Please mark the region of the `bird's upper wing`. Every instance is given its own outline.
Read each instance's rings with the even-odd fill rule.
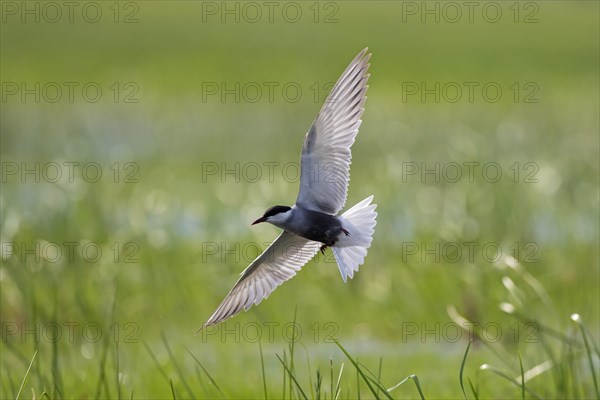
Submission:
[[[342,209],[346,201],[351,159],[351,148],[359,129],[366,99],[367,81],[369,77],[368,71],[370,55],[365,48],[350,64],[341,76],[329,95],[307,134],[302,148],[300,190],[296,203],[302,207],[335,215]]]
[[[309,240],[284,231],[274,242],[241,273],[241,277],[213,314],[202,326],[200,330],[207,326],[216,324],[238,313],[243,309],[247,310],[253,304],[257,304],[272,293],[281,283],[293,277],[300,268],[310,260],[319,250],[321,243]]]

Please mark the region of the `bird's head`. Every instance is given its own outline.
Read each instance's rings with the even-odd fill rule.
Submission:
[[[276,205],[266,210],[262,217],[258,218],[257,220],[252,223],[252,225],[264,222],[268,222],[273,224],[277,226],[277,225],[286,221],[289,217],[291,213],[291,208],[287,206]]]

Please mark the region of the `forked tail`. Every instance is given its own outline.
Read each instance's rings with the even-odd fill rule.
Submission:
[[[348,236],[342,235],[332,249],[343,279],[345,283],[348,277],[353,278],[354,272],[358,270],[359,266],[363,264],[367,251],[371,244],[376,222],[377,212],[375,212],[377,205],[371,203],[373,196],[370,196],[357,204],[344,213],[340,218],[343,228],[349,232]]]

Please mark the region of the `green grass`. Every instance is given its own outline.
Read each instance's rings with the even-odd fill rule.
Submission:
[[[326,24],[304,19],[297,23],[203,23],[200,2],[139,2],[138,24],[102,22],[24,23],[10,19],[0,26],[0,69],[2,82],[97,82],[105,93],[100,101],[21,102],[16,96],[0,103],[0,159],[5,166],[74,162],[99,164],[103,174],[98,183],[86,182],[79,166],[70,182],[65,170],[58,183],[10,175],[1,184],[0,398],[389,398],[598,398],[600,316],[599,271],[599,35],[597,2],[538,2],[537,24],[502,22],[420,23],[419,19],[402,22],[402,2],[339,3],[338,23]],[[248,225],[270,205],[293,203],[298,185],[283,174],[286,163],[297,162],[302,139],[327,93],[324,87],[336,79],[355,54],[368,45],[372,52],[370,85],[362,129],[354,146],[348,207],[373,193],[380,212],[374,240],[365,264],[353,280],[344,285],[331,256],[320,256],[262,303],[218,327],[193,336],[256,253],[277,235],[277,228]],[[498,102],[460,100],[456,103],[404,96],[405,83],[472,82],[500,84],[504,94]],[[203,100],[203,83],[268,83],[298,83],[304,94],[293,103],[280,92],[256,102],[213,96]],[[504,173],[498,182],[489,182],[479,174],[456,181],[402,173],[407,166],[459,163],[498,163]],[[277,163],[271,181],[266,168],[258,181],[203,174],[203,167]],[[127,82],[135,82],[137,103],[123,103]],[[482,251],[485,244],[499,245],[503,254],[495,261]],[[114,103],[112,83],[119,82],[119,102]],[[533,86],[537,103],[523,102]],[[53,261],[56,244],[63,254]],[[312,3],[300,3],[308,15]],[[6,245],[19,246],[13,256]],[[478,244],[470,258],[469,244]]]
[[[396,364],[395,358],[390,358],[391,365],[382,368],[383,357],[379,359],[377,375],[373,372],[377,364],[371,356],[366,362],[354,356],[336,339],[326,346],[332,353],[328,364],[318,359],[319,368],[311,368],[310,344],[292,335],[282,353],[269,351],[265,358],[260,340],[247,348],[257,350],[253,359],[261,365],[265,392],[259,393],[257,385],[252,392],[241,392],[240,380],[225,377],[219,384],[199,359],[207,356],[198,351],[194,354],[187,346],[171,343],[163,334],[163,343],[154,347],[144,343],[147,354],[145,363],[150,362],[159,375],[156,382],[146,382],[155,393],[175,398],[227,398],[245,396],[260,398],[377,398],[431,398],[435,388],[422,385],[418,374],[411,373],[401,380],[397,375],[404,363]],[[580,316],[574,315],[572,319],[577,328],[564,332],[551,332],[541,328],[543,323],[533,318],[528,321],[541,327],[535,341],[520,342],[518,352],[510,345],[486,341],[485,336],[475,332],[472,340],[468,341],[460,362],[460,354],[456,354],[451,372],[455,379],[449,389],[460,388],[465,399],[508,397],[513,398],[598,398],[596,370],[595,364],[600,356],[598,345],[590,336],[589,330]],[[145,397],[149,394],[124,393],[122,386],[126,386],[119,365],[119,342],[104,341],[94,397],[99,398]],[[30,361],[23,360],[23,368],[27,367],[16,397],[9,393],[10,397],[22,398],[23,387],[29,381],[32,370],[37,371],[37,381],[51,385],[36,395],[51,398],[70,397],[64,395],[64,388],[60,383],[60,369],[51,368],[52,378],[39,373],[43,362],[36,360],[37,349]],[[5,378],[5,386],[15,388],[18,383],[11,375]],[[306,363],[297,362],[299,344],[306,355]],[[277,360],[283,368],[282,379],[277,377]],[[540,356],[546,359],[536,365],[536,358]],[[427,375],[434,366],[422,371]],[[557,358],[552,354],[558,351],[562,352]],[[321,369],[329,369],[328,373],[322,374]],[[477,352],[476,356],[469,354],[470,350]],[[351,367],[355,369],[356,375],[349,371]],[[187,355],[182,353],[181,347],[185,348]],[[479,363],[482,358],[490,362]],[[265,375],[265,369],[273,371]],[[52,355],[63,358],[67,355]],[[589,369],[585,364],[589,359]],[[329,383],[323,379],[328,376]]]

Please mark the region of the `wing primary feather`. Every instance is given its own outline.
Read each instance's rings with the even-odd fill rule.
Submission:
[[[347,197],[347,189],[350,179],[351,149],[361,124],[368,87],[367,83],[370,76],[368,72],[370,56],[364,48],[346,68],[334,86],[307,134],[302,148],[300,190],[296,202],[298,206],[335,215],[344,207]],[[334,179],[334,183],[329,179],[320,179],[325,176]]]
[[[320,243],[311,241],[284,231],[276,240],[243,271],[240,278],[216,310],[197,332],[201,331],[204,327],[217,324],[243,310],[247,310],[253,305],[257,304],[267,297],[281,284],[295,275],[297,271],[317,253],[320,247]],[[296,245],[301,251],[291,257],[283,250]]]

